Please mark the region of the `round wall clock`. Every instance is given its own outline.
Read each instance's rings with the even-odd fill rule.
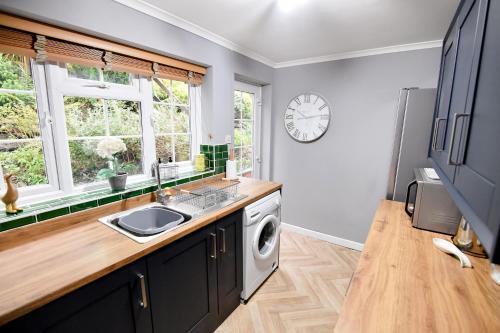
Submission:
[[[293,98],[289,103],[284,115],[284,120],[285,128],[289,135],[295,140],[302,143],[307,143],[315,141],[322,137],[327,130],[330,122],[331,111],[328,102],[324,98],[317,94],[313,93],[304,93]]]

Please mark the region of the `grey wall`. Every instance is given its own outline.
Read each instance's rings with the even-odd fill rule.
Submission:
[[[184,30],[109,0],[1,0],[0,9],[9,12],[50,23],[135,46],[205,65],[210,66],[203,88],[203,104],[204,140],[206,143],[206,134],[213,133],[215,143],[222,143],[226,134],[233,134],[233,87],[235,75],[241,75],[254,82],[264,84],[272,84],[273,68],[232,51]],[[266,90],[269,94],[272,87],[268,86]],[[269,108],[263,111],[270,112]]]
[[[394,131],[393,129],[399,88],[415,86],[422,87],[435,87],[437,83],[440,53],[440,49],[423,50],[388,54],[279,69],[275,71],[273,95],[273,125],[271,174],[273,179],[283,183],[283,222],[358,242],[364,242],[379,200],[385,197]],[[284,129],[283,116],[286,106],[293,96],[308,91],[320,93],[331,103],[333,113],[329,129],[321,139],[311,144],[300,144],[291,139]]]

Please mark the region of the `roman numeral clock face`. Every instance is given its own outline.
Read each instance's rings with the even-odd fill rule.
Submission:
[[[305,143],[317,140],[327,131],[329,125],[331,112],[327,101],[322,97],[312,93],[306,93],[293,98],[288,105],[284,115],[284,122],[286,130],[291,137],[297,141]]]

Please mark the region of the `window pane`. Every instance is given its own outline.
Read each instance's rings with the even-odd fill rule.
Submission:
[[[140,174],[143,172],[142,163],[142,140],[140,136],[136,138],[122,138],[127,148],[127,150],[118,154],[118,158],[122,165],[122,171],[126,172],[130,175]]]
[[[155,140],[156,152],[157,158],[161,158],[161,160],[165,162],[168,161],[168,157],[173,157],[173,153],[172,138],[169,134],[164,136],[156,136]]]
[[[175,160],[176,162],[189,161],[190,159],[190,136],[186,135],[179,135],[175,136]]]
[[[129,85],[131,84],[131,76],[129,73],[125,72],[121,72],[109,70],[104,70],[103,73],[104,81],[106,82],[118,84]]]
[[[0,88],[12,90],[19,92],[0,92],[0,165],[5,173],[13,173],[17,178],[17,186],[22,187],[48,183],[47,172],[45,166],[39,123],[39,119],[33,81],[31,74],[31,64],[29,58],[20,56],[0,53]]]
[[[234,119],[240,119],[242,118],[241,109],[241,92],[239,91],[235,91],[234,94]]]
[[[31,67],[29,58],[21,56],[0,53],[0,88],[20,90],[33,90],[33,82],[31,74]]]
[[[157,102],[169,102],[171,81],[169,80],[164,79],[154,78],[152,82],[153,90],[153,100]]]
[[[71,161],[73,179],[74,185],[79,185],[91,183],[96,181],[96,176],[98,171],[103,168],[107,168],[108,164],[106,160],[98,156],[96,152],[96,149],[99,139],[87,139],[83,140],[69,140],[69,146]]]
[[[96,176],[100,169],[109,167],[106,158],[100,157],[96,151],[97,144],[105,137],[110,136],[121,138],[126,146],[127,150],[116,155],[121,165],[121,170],[133,175],[142,173],[142,132],[139,103],[134,101],[101,99],[85,97],[69,97],[64,97],[67,130],[69,141],[70,153],[74,184],[79,185],[90,183],[97,181]]]
[[[173,80],[172,83],[173,103],[178,104],[188,104],[188,84],[184,82],[180,81],[177,81]]]
[[[81,79],[94,80],[98,81],[100,80],[99,75],[99,69],[94,67],[90,67],[76,64],[66,64],[67,71],[68,73],[68,77],[72,78]]]
[[[242,96],[242,118],[245,119],[251,120],[253,117],[253,94],[245,93],[243,91]]]
[[[0,93],[0,119],[2,119],[0,123],[0,140],[5,139],[19,139],[36,138],[40,136],[39,121],[36,102],[35,95],[25,94]]]
[[[173,114],[172,112],[174,123],[174,132],[177,133],[185,133],[189,132],[189,111],[187,107],[183,106],[174,106],[173,109]]]
[[[162,104],[155,104],[154,107],[153,119],[154,121],[154,130],[155,134],[161,134],[172,133],[172,115],[171,117],[172,110],[170,107]]]
[[[140,111],[138,102],[118,100],[105,100],[108,109],[109,119],[110,135],[114,136],[117,135],[140,135],[141,133]]]
[[[95,182],[97,174],[101,169],[109,167],[108,161],[97,154],[96,149],[98,144],[101,139],[73,139],[69,141],[73,181],[76,186]],[[118,153],[117,156],[121,164],[121,171],[127,172],[131,175],[142,173],[142,149],[141,138],[122,138],[127,148],[126,152]]]
[[[66,124],[68,136],[72,137],[95,136],[102,136],[106,135],[106,123],[104,109],[104,103],[102,99],[86,97],[64,97],[64,103],[66,120]]]
[[[3,169],[4,173],[14,173],[17,179],[16,183],[18,187],[22,187],[41,184],[48,184],[48,181],[46,173],[43,152],[41,140],[33,140],[21,142],[8,142],[0,140],[0,165]]]

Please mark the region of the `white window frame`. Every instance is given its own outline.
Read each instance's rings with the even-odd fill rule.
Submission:
[[[37,106],[37,114],[39,123],[40,137],[42,145],[43,155],[45,166],[45,170],[48,184],[44,184],[21,187],[18,190],[21,198],[26,196],[35,197],[43,197],[48,193],[55,193],[59,192],[59,182],[58,182],[56,161],[51,128],[51,121],[47,97],[45,82],[45,75],[44,66],[35,62],[32,58],[30,62],[34,91],[25,91],[11,90],[12,93],[25,93],[34,95]],[[2,178],[0,190],[3,190],[3,180]],[[7,91],[5,88],[1,91]]]
[[[95,97],[93,98],[128,100],[138,102],[140,106],[140,118],[142,129],[142,174],[130,176],[127,180],[130,184],[150,179],[152,175],[151,166],[156,159],[155,137],[153,125],[153,92],[151,79],[139,76],[131,75],[131,85],[116,84],[105,82],[106,88],[98,87],[101,81],[89,80],[69,77],[64,63],[53,63],[39,64],[31,60],[34,85],[37,104],[44,158],[47,176],[49,184],[29,186],[19,188],[20,196],[20,203],[41,201],[108,187],[107,181],[98,181],[88,184],[74,186],[73,180],[64,107],[64,96]],[[201,86],[189,86],[189,97],[191,152],[190,161],[179,162],[180,172],[193,171],[192,159],[199,151],[199,144],[201,137]]]
[[[239,91],[251,94],[254,96],[253,104],[254,108],[253,112],[252,141],[252,152],[253,156],[252,163],[252,178],[260,178],[262,166],[261,163],[261,117],[261,97],[262,93],[261,91],[261,87],[256,85],[246,83],[239,81],[234,81],[234,91]],[[250,170],[242,170],[237,174],[241,175]],[[250,147],[248,146],[241,146],[244,147]],[[233,116],[234,118],[234,111]]]

